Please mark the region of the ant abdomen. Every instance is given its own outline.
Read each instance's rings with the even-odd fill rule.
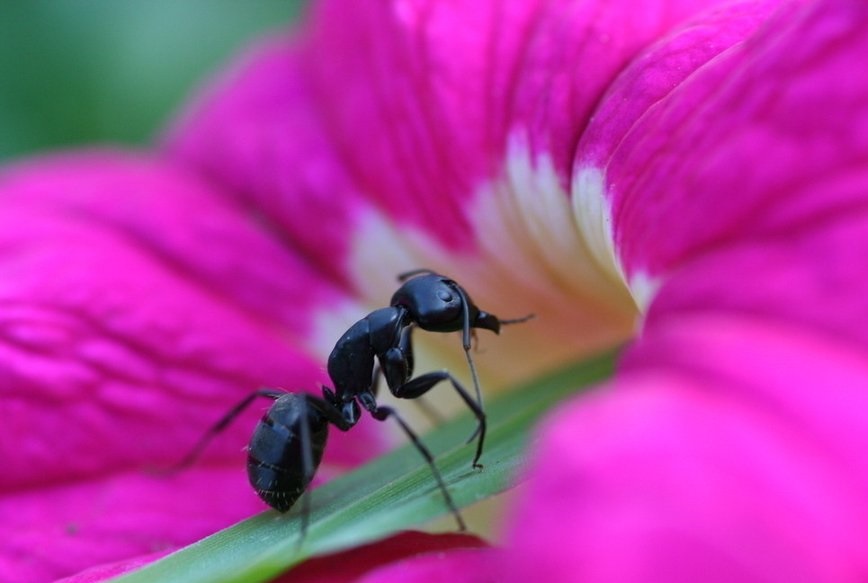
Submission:
[[[249,444],[247,466],[249,479],[260,498],[270,506],[281,512],[287,512],[307,488],[321,461],[328,435],[328,421],[307,403],[306,395],[287,393],[278,398],[257,424]],[[311,464],[307,466],[303,461],[309,455]],[[304,431],[308,433],[309,440],[303,438]]]

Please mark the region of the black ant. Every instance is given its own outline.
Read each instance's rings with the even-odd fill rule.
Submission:
[[[478,426],[467,442],[478,436],[472,468],[479,469],[487,425],[477,378],[469,351],[473,329],[480,328],[499,333],[500,325],[522,322],[533,316],[505,321],[478,309],[464,289],[453,280],[425,268],[399,274],[400,287],[391,298],[390,306],[373,311],[350,327],[337,342],[328,359],[327,372],[335,388],[322,387],[322,398],[304,393],[292,393],[271,389],[257,390],[235,406],[205,434],[179,465],[183,467],[192,463],[210,441],[257,398],[266,397],[275,401],[255,427],[248,449],[247,469],[250,482],[261,499],[280,512],[287,512],[306,490],[319,466],[327,440],[329,423],[344,432],[358,423],[362,407],[378,420],[394,418],[428,464],[460,529],[465,530],[466,526],[434,463],[434,457],[417,435],[392,407],[377,405],[376,397],[380,376],[384,376],[390,392],[397,398],[416,399],[442,381],[448,381],[476,417]],[[414,360],[411,335],[415,326],[434,332],[462,332],[463,345],[471,370],[477,398],[472,397],[448,371],[431,372],[412,378]],[[305,496],[301,531],[303,540],[309,512],[309,496]]]

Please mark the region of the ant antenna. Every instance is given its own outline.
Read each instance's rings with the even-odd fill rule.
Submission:
[[[459,285],[453,283],[451,286],[461,298],[463,317],[462,339],[463,347],[471,372],[477,404],[482,408],[482,395],[475,365],[470,354],[472,333],[472,328],[470,322],[470,300]],[[478,429],[474,434],[478,433]]]
[[[501,319],[500,322],[501,325],[506,325],[522,323],[535,318],[537,316],[532,313],[525,316],[517,318],[511,319]]]

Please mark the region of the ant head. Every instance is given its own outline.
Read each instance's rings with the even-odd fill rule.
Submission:
[[[444,276],[432,273],[427,273],[407,279],[391,298],[391,305],[404,307],[410,313],[410,317],[421,329],[437,332],[448,332],[459,331],[464,328],[465,316],[469,319],[470,327],[489,329],[498,333],[500,324],[497,317],[479,310],[473,303],[466,291],[454,281]]]

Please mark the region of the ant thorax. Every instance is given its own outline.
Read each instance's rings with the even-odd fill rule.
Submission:
[[[339,401],[345,402],[360,394],[371,391],[374,374],[375,358],[381,357],[389,350],[397,345],[405,319],[403,308],[388,307],[375,310],[351,326],[336,343],[328,359],[327,369]]]

